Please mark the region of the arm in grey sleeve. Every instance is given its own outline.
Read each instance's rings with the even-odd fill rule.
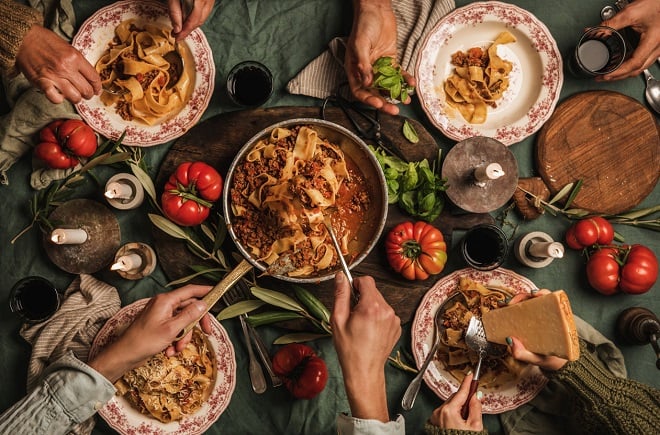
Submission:
[[[72,426],[84,421],[96,413],[115,393],[115,388],[106,378],[76,358],[72,354],[68,354],[51,365],[43,372],[42,379],[36,388],[15,404],[0,415],[0,433],[23,434],[66,434]]]

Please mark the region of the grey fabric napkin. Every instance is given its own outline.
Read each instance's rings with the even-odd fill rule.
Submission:
[[[62,303],[58,311],[46,321],[34,324],[24,324],[20,330],[20,334],[33,347],[28,367],[27,390],[31,391],[40,379],[42,373],[46,367],[66,354],[72,352],[80,360],[86,363],[94,338],[106,321],[119,311],[121,302],[116,288],[100,281],[89,275],[82,274],[73,281],[64,293]],[[76,434],[90,434],[94,424],[94,417],[76,427],[72,432]]]
[[[10,112],[0,118],[0,184],[10,184],[6,173],[18,159],[33,148],[36,144],[35,140],[39,130],[53,120],[61,118],[71,118],[80,119],[71,103],[67,102],[56,104],[51,103],[44,94],[33,87],[21,73],[13,77],[2,77],[6,97],[11,108]],[[68,41],[73,37],[75,23],[75,14],[71,0],[29,0],[30,6],[39,10],[44,14],[46,26]],[[53,180],[64,178],[73,170],[55,170],[39,167],[39,163],[35,162],[35,171],[31,178],[32,188],[39,189],[46,187]]]
[[[400,64],[406,71],[414,72],[419,50],[426,36],[433,29],[440,19],[455,8],[455,0],[398,0],[392,5],[397,21],[397,51]],[[320,98],[324,98],[334,93],[339,85],[346,80],[343,64],[345,50],[346,38],[337,37],[330,41],[328,50],[317,57],[295,76],[287,85],[287,90],[293,94],[300,94]]]
[[[573,411],[569,408],[571,401],[565,399],[574,393],[558,382],[550,380],[544,389],[531,401],[513,410],[500,415],[500,420],[506,433],[510,435],[536,434],[553,435],[562,435],[566,433],[566,428],[563,423]],[[584,340],[592,345],[593,352],[603,364],[607,368],[616,376],[625,378],[627,374],[622,353],[615,345],[592,326],[577,316],[574,316],[578,335]]]

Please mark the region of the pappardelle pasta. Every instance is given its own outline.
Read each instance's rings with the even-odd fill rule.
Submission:
[[[349,243],[356,238],[370,202],[364,178],[353,161],[345,156],[339,146],[322,137],[312,126],[301,125],[290,128],[275,128],[267,138],[259,141],[246,155],[244,161],[236,166],[231,189],[231,211],[234,217],[233,226],[238,239],[255,258],[270,266],[282,261],[291,263],[287,275],[293,277],[308,276],[338,265],[339,260],[324,224],[324,212],[332,208],[333,224],[344,255],[349,254]]]
[[[499,45],[515,42],[515,37],[509,32],[504,32],[499,34],[485,52],[481,47],[470,48],[467,52],[459,51],[452,55],[451,62],[455,67],[454,72],[445,80],[444,87],[447,104],[457,109],[467,122],[473,124],[482,124],[487,120],[487,106],[497,107],[497,101],[501,99],[504,93],[509,88],[509,74],[513,67],[512,63],[499,57],[496,50]]]
[[[156,124],[174,116],[184,107],[191,95],[194,85],[194,78],[184,69],[179,75],[177,68],[166,59],[167,53],[177,50],[175,39],[171,34],[171,30],[154,24],[140,24],[134,18],[120,23],[115,30],[115,35],[108,48],[94,66],[101,76],[103,88],[112,89],[113,93],[103,92],[100,97],[102,102],[107,106],[114,105],[117,114],[127,121],[137,120],[148,125]]]
[[[457,291],[462,293],[467,304],[462,301],[456,301],[452,306],[447,308],[443,316],[443,324],[446,328],[442,337],[440,347],[436,355],[446,369],[460,382],[470,370],[474,370],[478,357],[476,352],[468,348],[464,338],[467,327],[471,317],[475,316],[481,317],[485,312],[499,308],[499,304],[503,302],[506,297],[506,292],[488,289],[483,285],[463,276],[459,281]],[[514,359],[508,351],[503,357],[497,358],[487,357],[483,359],[479,386],[483,388],[495,388],[518,378],[522,370],[526,365]]]
[[[158,353],[141,366],[126,373],[114,383],[118,394],[123,397],[135,408],[143,414],[155,418],[164,423],[178,420],[197,411],[208,397],[213,387],[216,371],[212,350],[202,331],[196,327],[193,331],[192,341],[185,347],[183,351],[171,357],[167,357],[163,352]]]

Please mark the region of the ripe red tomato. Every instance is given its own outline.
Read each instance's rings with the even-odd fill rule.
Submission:
[[[97,150],[98,142],[96,134],[85,122],[75,119],[61,119],[52,122],[42,129],[39,134],[40,143],[35,147],[35,156],[44,161],[50,168],[64,169],[74,167],[79,163],[79,157],[91,157]]]
[[[612,226],[609,221],[599,216],[593,216],[581,220],[573,224],[567,231],[565,236],[565,240],[568,246],[573,249],[582,249],[597,244],[602,245],[606,245],[612,242],[614,238],[614,231]]]
[[[632,246],[625,257],[625,263],[621,269],[619,286],[622,291],[629,294],[641,294],[646,292],[653,286],[657,279],[658,275],[658,261],[653,251],[642,245],[637,245]]]
[[[618,251],[614,248],[605,248],[595,251],[590,257],[586,266],[586,271],[588,282],[594,289],[603,294],[607,295],[611,295],[618,292],[619,278],[619,273],[620,267],[617,258]]]
[[[388,234],[385,242],[386,256],[391,267],[405,278],[411,280],[425,280],[431,275],[440,273],[443,269],[447,260],[446,244],[441,231],[425,221],[412,222],[408,221],[396,225]]]
[[[179,165],[175,171],[170,177],[165,185],[161,200],[163,211],[167,218],[182,226],[192,226],[200,224],[208,217],[214,202],[218,200],[222,192],[223,180],[219,173],[212,166],[200,161],[195,162],[185,162]]]
[[[291,392],[293,396],[299,399],[311,399],[318,395],[325,387],[328,377],[328,371],[324,360],[317,356],[313,349],[306,345],[298,343],[292,343],[284,346],[277,351],[272,360],[273,370],[275,374],[281,377],[286,388]]]

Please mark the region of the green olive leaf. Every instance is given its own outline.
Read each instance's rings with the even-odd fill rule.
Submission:
[[[286,321],[295,320],[305,318],[302,314],[296,312],[288,311],[270,311],[266,312],[262,312],[249,315],[247,318],[248,323],[255,327]]]
[[[282,344],[297,343],[311,341],[321,338],[329,337],[331,334],[321,334],[301,332],[302,333],[291,333],[280,337],[273,341],[273,344],[282,345]]]
[[[251,312],[259,308],[265,304],[263,301],[251,299],[249,300],[240,301],[227,307],[220,311],[216,317],[219,321],[239,316],[239,315]]]
[[[259,299],[267,303],[287,310],[301,312],[305,312],[304,307],[299,304],[296,300],[283,293],[263,288],[254,285],[251,289],[252,294]]]
[[[412,124],[408,120],[404,120],[403,127],[403,134],[406,139],[410,142],[413,143],[417,143],[419,142],[419,138],[417,133],[415,129]],[[404,100],[403,97],[402,95],[402,100]]]

